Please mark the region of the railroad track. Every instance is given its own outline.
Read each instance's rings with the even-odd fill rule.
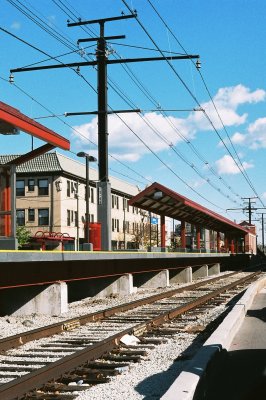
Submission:
[[[177,332],[190,333],[198,333],[206,330],[206,326],[197,323],[199,313],[205,314],[218,305],[225,303],[245,288],[252,280],[257,279],[258,272],[249,274],[233,273],[217,277],[191,285],[169,291],[132,302],[42,328],[27,332],[0,340],[0,396],[0,400],[26,399],[55,400],[59,399],[70,400],[76,398],[79,391],[87,389],[94,384],[108,382],[111,376],[118,374],[130,368],[130,364],[140,361],[146,357],[153,347],[165,341]],[[129,344],[122,343],[129,338]]]

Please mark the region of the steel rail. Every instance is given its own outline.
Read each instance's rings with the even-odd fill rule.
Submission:
[[[114,315],[119,312],[124,312],[134,308],[160,300],[164,298],[172,297],[174,295],[186,291],[195,289],[206,284],[221,280],[239,273],[239,271],[216,277],[168,291],[137,300],[112,307],[97,312],[84,315],[77,318],[73,318],[54,324],[25,332],[5,338],[0,339],[0,353],[18,347],[31,341],[36,340],[58,334],[69,329],[72,326],[85,325],[86,323],[98,321],[107,317]]]
[[[73,371],[78,367],[98,358],[118,347],[120,339],[126,334],[131,334],[140,335],[167,321],[172,319],[185,312],[201,305],[211,299],[216,297],[221,293],[241,284],[259,274],[261,272],[256,272],[241,279],[217,289],[212,292],[186,304],[154,318],[144,323],[138,324],[134,327],[129,328],[82,350],[78,351],[55,362],[39,369],[29,374],[23,376],[13,381],[7,383],[0,386],[0,396],[1,400],[8,400],[21,399],[25,394],[42,387],[46,382],[58,379],[65,374]]]

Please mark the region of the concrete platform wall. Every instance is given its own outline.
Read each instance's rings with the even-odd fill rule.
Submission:
[[[54,316],[58,316],[68,311],[68,303],[67,284],[63,282],[50,285],[34,286],[24,288],[19,288],[0,290],[0,316],[9,315],[15,315],[13,316],[36,314],[42,314]]]

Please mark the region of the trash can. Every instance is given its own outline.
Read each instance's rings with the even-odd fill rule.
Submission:
[[[101,250],[101,223],[90,223],[89,228],[89,242],[93,244],[93,250],[97,251]]]

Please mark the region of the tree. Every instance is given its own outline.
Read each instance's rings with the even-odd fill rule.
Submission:
[[[23,248],[23,246],[30,243],[31,232],[24,226],[18,226],[16,230],[16,235],[18,242],[18,247],[19,249]]]

